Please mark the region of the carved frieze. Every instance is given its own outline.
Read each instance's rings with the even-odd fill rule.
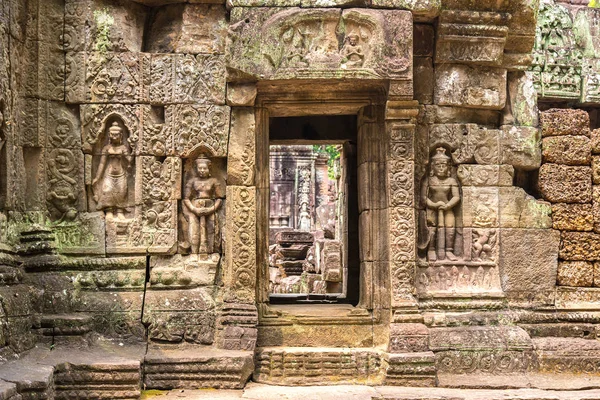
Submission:
[[[229,34],[231,49],[227,62],[229,68],[240,76],[248,74],[267,79],[306,77],[336,78],[344,75],[366,78],[388,77],[410,79],[412,66],[412,20],[409,12],[396,10],[340,9],[311,9],[289,8],[283,11],[239,8],[234,10]]]
[[[427,267],[419,267],[417,272],[416,283],[417,291],[420,298],[437,297],[468,297],[473,295],[497,297],[502,295],[502,290],[500,284],[500,279],[497,266],[493,265],[479,265],[470,263],[467,265],[431,265]]]
[[[254,184],[255,152],[255,120],[253,108],[244,108],[232,107],[231,124],[231,131],[229,137],[228,153],[227,172],[227,180],[230,185],[237,185],[250,186]],[[278,169],[270,171],[273,173],[280,170]]]
[[[50,102],[37,99],[22,99],[20,116],[18,124],[20,132],[19,138],[21,146],[32,147],[62,148],[81,149],[81,141],[79,121],[78,117],[72,109],[60,103]]]
[[[211,106],[179,104],[165,107],[165,113],[166,123],[170,132],[173,136],[174,146],[174,155],[182,157],[188,157],[200,151],[207,152],[216,157],[225,157],[227,154],[227,147],[229,128],[230,110],[228,106],[209,105]]]
[[[225,104],[225,65],[223,56],[203,55],[165,54],[152,54],[149,95],[152,103],[166,104],[177,103],[194,103]]]
[[[107,102],[134,103],[144,102],[148,100],[149,80],[150,56],[144,53],[114,52],[90,52],[85,54],[85,79],[86,89],[84,102],[101,103]]]
[[[388,187],[390,191],[389,198],[390,206],[414,206],[414,163],[409,161],[393,160],[388,162]]]
[[[436,43],[436,63],[466,63],[484,65],[501,65],[503,58],[504,48],[508,31],[508,24],[510,17],[509,13],[453,10],[443,10],[440,15],[440,19],[437,32],[438,36]]]

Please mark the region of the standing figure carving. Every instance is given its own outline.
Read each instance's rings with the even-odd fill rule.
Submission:
[[[117,122],[113,122],[108,131],[108,144],[103,147],[100,160],[95,177],[92,182],[93,191],[98,210],[105,210],[111,213],[119,219],[124,219],[124,213],[128,205],[128,175],[133,163],[133,159],[128,148],[123,142],[123,130]]]
[[[208,254],[214,252],[214,237],[210,237],[210,233],[215,231],[218,227],[216,217],[216,213],[221,206],[223,195],[224,197],[223,189],[218,179],[212,177],[210,171],[211,161],[203,156],[199,156],[193,163],[193,170],[184,188],[184,195],[182,204],[182,208],[184,217],[183,229],[186,240],[182,246],[186,251],[190,251],[195,254]]]
[[[423,250],[427,249],[427,257],[428,261],[447,260],[454,261],[458,259],[455,253],[456,225],[456,216],[454,210],[460,202],[460,192],[457,180],[451,176],[451,160],[444,147],[439,147],[431,158],[429,177],[425,180],[421,189],[421,202],[423,209],[420,221],[420,235],[419,248]]]

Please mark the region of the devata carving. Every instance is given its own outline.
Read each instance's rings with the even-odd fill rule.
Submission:
[[[124,219],[124,212],[128,205],[128,174],[130,171],[133,163],[133,159],[128,148],[123,142],[123,129],[115,120],[108,130],[108,139],[109,143],[102,148],[102,153],[95,177],[92,182],[92,186],[94,194],[94,199],[97,203],[97,210],[107,210],[120,219]]]
[[[427,249],[427,257],[429,261],[445,260],[456,261],[458,257],[454,254],[456,233],[455,214],[454,210],[460,201],[460,192],[457,180],[451,176],[451,162],[445,148],[439,147],[431,158],[430,174],[423,184],[421,191],[421,201],[424,208],[423,213],[420,229],[420,237],[419,250]]]
[[[344,45],[341,51],[342,59],[342,65],[349,67],[361,67],[364,61],[365,55],[361,44],[359,44],[360,38],[358,34],[352,32],[347,35],[345,39]]]
[[[193,163],[194,173],[189,177],[184,189],[184,195],[182,203],[182,210],[184,218],[182,219],[183,231],[185,236],[185,240],[182,244],[183,251],[190,251],[195,254],[208,254],[214,252],[214,236],[209,233],[214,233],[218,226],[216,219],[216,213],[221,206],[222,200],[224,196],[224,192],[218,179],[212,177],[210,171],[211,161],[203,156],[199,156]]]

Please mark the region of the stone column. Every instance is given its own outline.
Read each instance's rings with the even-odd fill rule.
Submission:
[[[391,275],[391,285],[392,309],[410,309],[416,307],[414,280],[416,253],[416,230],[415,211],[417,192],[415,184],[415,160],[414,156],[415,148],[415,118],[418,114],[417,101],[387,101],[385,118],[386,128],[386,161],[388,197],[388,223],[389,271]]]
[[[257,195],[255,175],[255,156],[256,152],[255,133],[255,110],[253,106],[257,89],[252,85],[237,85],[229,84],[228,89],[228,103],[235,106],[231,108],[231,120],[227,167],[226,212],[226,229],[224,281],[224,302],[219,308],[219,315],[217,321],[217,347],[230,350],[253,350],[256,344],[258,316],[255,304],[257,275],[257,210],[256,205]]]

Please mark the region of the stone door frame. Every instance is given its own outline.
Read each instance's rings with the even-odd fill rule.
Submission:
[[[387,81],[370,81],[338,82],[309,80],[305,82],[261,82],[257,84],[258,93],[255,105],[256,133],[256,249],[257,261],[256,300],[261,320],[277,317],[269,309],[268,279],[269,179],[269,118],[278,117],[354,114],[358,116],[358,134],[357,153],[359,202],[360,280],[360,299],[351,319],[363,317],[371,323],[384,322],[389,318],[382,318],[381,310],[391,310],[391,279],[388,252],[388,193],[386,175],[387,164],[386,151],[386,129],[385,112],[387,101]],[[331,318],[323,318],[322,324],[331,323]]]

